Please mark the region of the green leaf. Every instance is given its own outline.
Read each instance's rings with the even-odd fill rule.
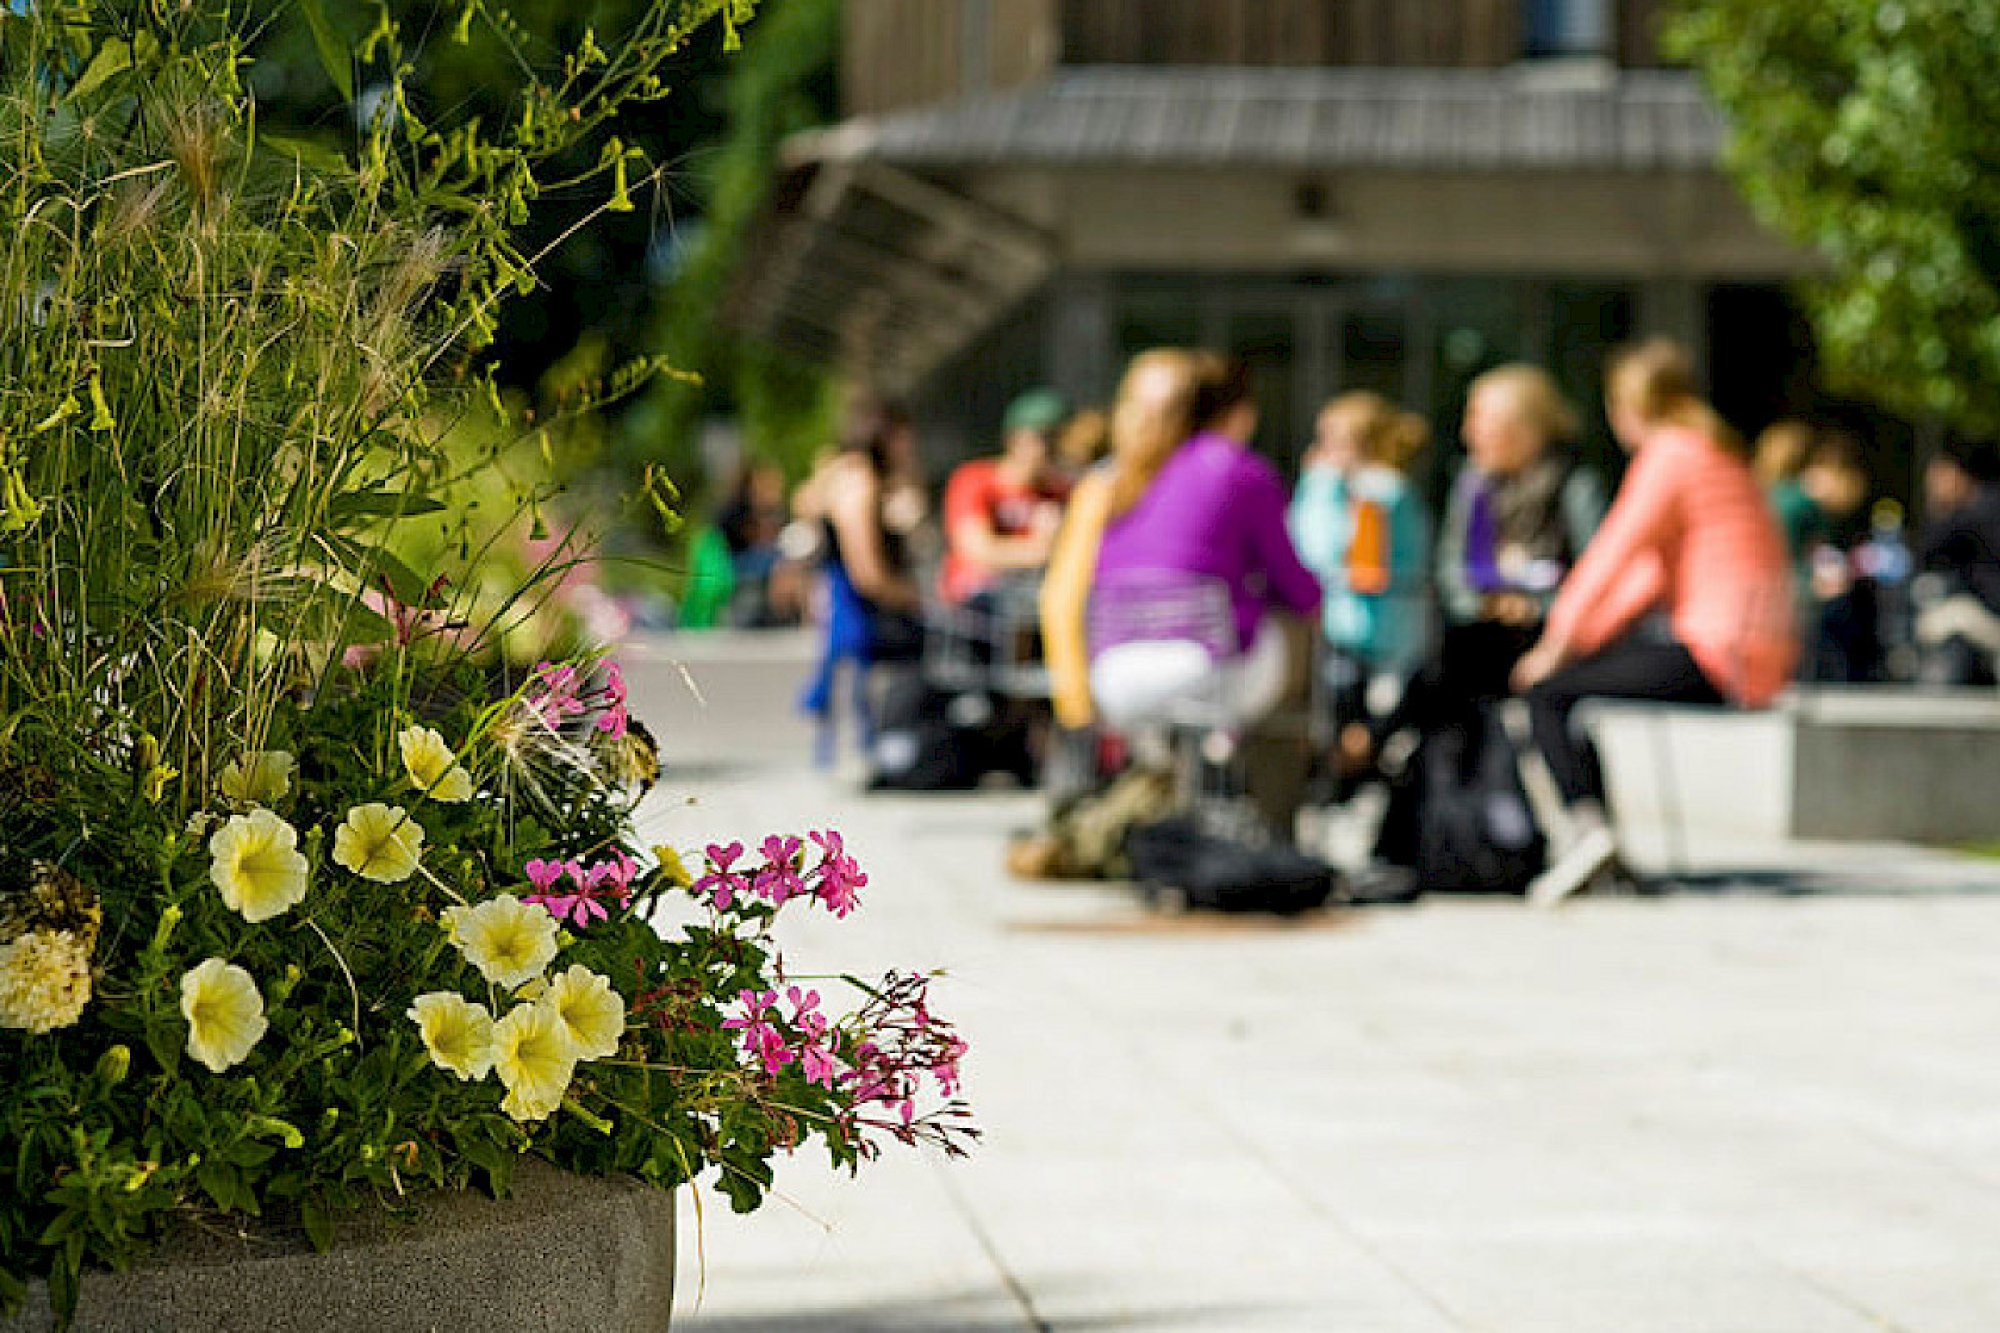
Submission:
[[[73,100],[85,97],[116,75],[130,68],[132,64],[132,48],[124,39],[113,38],[104,42],[69,92],[68,97]]]
[[[235,1167],[217,1159],[208,1159],[199,1166],[196,1173],[198,1182],[218,1208],[226,1212],[236,1209],[238,1197],[244,1193],[239,1172]]]
[[[334,498],[328,505],[328,521],[339,523],[359,517],[380,516],[416,517],[438,512],[446,508],[442,501],[412,493],[370,489],[346,492]]]
[[[345,173],[350,166],[340,153],[323,145],[306,140],[276,135],[263,135],[258,139],[261,145],[281,154],[295,158],[303,165],[323,174],[338,175]]]
[[[307,1196],[302,1203],[300,1211],[301,1223],[311,1244],[319,1251],[323,1252],[331,1248],[334,1238],[333,1221],[322,1195],[316,1193]]]
[[[340,40],[326,19],[320,0],[299,0],[301,10],[310,29],[321,62],[328,75],[345,100],[352,101],[354,97],[353,80],[348,48]]]
[[[183,1049],[184,1035],[163,1024],[148,1027],[145,1036],[147,1047],[160,1066],[171,1077],[177,1070]]]

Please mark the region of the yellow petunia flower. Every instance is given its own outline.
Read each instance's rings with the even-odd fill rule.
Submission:
[[[209,874],[227,906],[254,924],[281,914],[305,898],[309,862],[297,849],[297,831],[269,809],[258,808],[245,815],[231,817],[210,837],[209,848],[212,859]]]
[[[560,1105],[574,1072],[575,1056],[556,1016],[546,1007],[537,1003],[518,1005],[493,1026],[493,1070],[507,1090],[500,1109],[518,1121],[538,1121],[546,1118]]]
[[[425,831],[398,806],[390,806],[377,802],[353,807],[335,833],[333,856],[336,862],[359,876],[382,883],[394,883],[407,879],[417,868]]]
[[[516,988],[540,973],[554,958],[557,948],[557,923],[543,906],[527,903],[511,895],[502,895],[472,906],[458,906],[447,909],[441,918],[454,944],[491,984],[508,989]]]
[[[659,866],[660,873],[667,883],[681,889],[689,889],[693,883],[693,877],[678,851],[670,845],[655,845],[653,851]]]
[[[220,1073],[243,1061],[268,1029],[263,1000],[250,974],[240,967],[213,956],[186,973],[181,980],[181,1011],[189,1023],[188,1054],[213,1072]]]
[[[403,730],[398,737],[399,750],[406,769],[413,783],[433,799],[445,803],[458,803],[470,799],[474,792],[471,776],[460,764],[440,733],[430,728],[414,725]]]
[[[407,1014],[417,1026],[433,1063],[467,1081],[483,1079],[492,1067],[494,1023],[485,1006],[473,1003],[452,992],[433,992],[416,997]]]
[[[574,965],[555,977],[539,1002],[552,1010],[579,1060],[596,1060],[614,1056],[625,1031],[625,1003],[606,977],[580,965]]]
[[[0,946],[0,1027],[26,1030],[40,1035],[76,1023],[91,996],[90,945],[71,930],[31,929]]]
[[[227,764],[218,776],[217,785],[223,795],[240,804],[270,804],[287,794],[296,765],[295,757],[287,751],[249,751]]]

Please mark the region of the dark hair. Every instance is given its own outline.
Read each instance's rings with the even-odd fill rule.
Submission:
[[[840,439],[841,452],[865,454],[877,475],[888,472],[890,441],[894,435],[912,427],[912,418],[906,407],[898,401],[863,397],[850,407]]]
[[[1991,441],[1965,438],[1954,435],[1946,439],[1936,458],[1957,468],[1979,485],[1990,485],[2000,480],[2000,460]]]
[[[1865,454],[1859,441],[1852,433],[1838,426],[1828,426],[1818,430],[1806,458],[1805,467],[1828,467],[1859,474],[1866,473]]]
[[[1212,353],[1201,353],[1197,359],[1197,383],[1191,414],[1197,429],[1204,429],[1214,425],[1225,413],[1241,404],[1253,401],[1252,373],[1248,364],[1241,358]]]

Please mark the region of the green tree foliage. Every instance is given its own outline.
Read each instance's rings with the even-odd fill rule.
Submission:
[[[1828,269],[1806,285],[1806,299],[1828,368],[1837,383],[1905,413],[1930,414],[1977,433],[2000,430],[2000,138],[2000,87],[1991,63],[2000,46],[2000,4],[1993,0],[1687,0],[1669,28],[1672,47],[1695,62],[1732,125],[1728,164],[1758,216],[1785,235],[1823,255]]]
[[[724,84],[735,62],[740,30],[732,23],[705,26],[685,34],[659,67],[670,96],[620,111],[607,129],[635,152],[629,172],[633,211],[593,217],[587,228],[576,225],[602,202],[598,193],[551,189],[516,233],[523,248],[539,251],[561,238],[537,268],[538,283],[502,308],[491,355],[503,384],[528,390],[580,343],[603,343],[610,358],[622,361],[645,351],[665,287],[659,259],[698,212],[696,166],[724,126]],[[461,23],[466,8],[456,0],[400,0],[392,6],[409,51],[404,93],[425,117],[495,126],[506,123],[516,102],[593,33],[601,43],[636,29],[649,0],[527,0],[479,6],[475,23]],[[287,5],[263,40],[248,77],[265,125],[339,149],[357,133],[354,117],[334,110],[344,99],[318,50],[313,30]],[[369,6],[324,3],[321,27],[337,43],[360,43],[374,12]],[[355,65],[346,81],[366,105],[379,81],[379,71]],[[592,164],[580,153],[554,163],[551,180]]]
[[[825,121],[830,111],[830,79],[839,36],[839,0],[774,0],[761,8],[728,85],[728,131],[712,160],[700,235],[685,256],[664,303],[654,350],[675,370],[695,377],[658,380],[647,402],[628,416],[624,453],[629,466],[656,457],[677,477],[692,476],[698,466],[693,437],[702,413],[732,404],[741,412],[751,452],[779,461],[797,476],[814,449],[827,441],[831,389],[823,373],[770,350],[747,345],[723,329],[720,316],[755,220],[766,204],[777,175],[780,146],[786,136]]]

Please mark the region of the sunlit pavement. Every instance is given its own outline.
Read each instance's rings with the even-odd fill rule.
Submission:
[[[789,953],[801,972],[940,965],[952,973],[938,998],[973,1044],[966,1080],[988,1138],[973,1160],[951,1164],[895,1150],[851,1180],[804,1154],[779,1168],[779,1190],[759,1214],[740,1219],[711,1191],[685,1201],[677,1330],[1082,1329],[1520,1330],[1593,1332],[2000,1329],[2000,900],[1990,866],[1884,853],[1812,852],[1860,892],[1791,896],[1753,892],[1591,900],[1539,915],[1512,901],[1449,900],[1290,925],[1193,921],[1147,914],[1116,890],[1015,884],[1000,868],[1004,836],[1036,813],[1026,796],[872,799],[808,768],[809,738],[789,708],[806,651],[800,640],[716,641],[632,654],[634,690],[673,768],[644,823],[679,844],[830,825],[843,831],[872,876],[862,912],[841,924],[815,913],[791,924]]]

